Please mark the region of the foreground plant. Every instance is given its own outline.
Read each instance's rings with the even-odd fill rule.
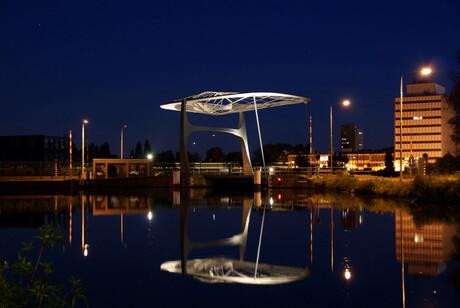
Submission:
[[[50,225],[44,225],[39,228],[40,234],[33,237],[39,244],[38,254],[35,258],[31,257],[34,247],[32,243],[23,243],[23,247],[19,253],[16,261],[12,263],[0,259],[0,307],[75,307],[77,303],[82,302],[87,305],[87,299],[83,292],[84,290],[81,285],[81,281],[71,276],[67,284],[56,280],[51,276],[54,272],[53,263],[45,260],[45,255],[46,251],[54,249],[57,244],[64,249],[63,236],[60,234],[59,229]]]

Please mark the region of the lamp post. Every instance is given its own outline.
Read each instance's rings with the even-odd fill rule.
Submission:
[[[407,72],[402,74],[400,78],[400,128],[399,141],[400,145],[399,149],[400,151],[399,155],[400,165],[400,181],[402,181],[403,163],[402,153],[403,139],[402,129],[403,127],[403,80],[404,76],[409,74],[416,73],[420,73],[423,75],[428,75],[432,72],[430,68],[421,68],[423,69]]]
[[[333,145],[333,106],[331,103],[330,108],[330,159],[331,165],[330,173],[332,176],[333,170],[333,156],[334,152]],[[343,100],[341,103],[342,105],[346,107],[350,105],[350,101],[348,100]]]
[[[124,137],[124,129],[127,128],[127,125],[123,125],[123,127],[121,129],[120,146],[120,158],[123,159],[123,153],[124,145],[123,147]]]
[[[84,119],[82,123],[82,169],[81,167],[82,171],[81,178],[83,179],[87,178],[85,176],[85,134],[85,124],[89,123],[88,122],[88,120]]]

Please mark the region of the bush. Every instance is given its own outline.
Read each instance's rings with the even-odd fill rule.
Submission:
[[[55,280],[52,277],[54,270],[51,262],[45,260],[44,254],[46,249],[52,249],[57,245],[64,247],[62,243],[62,236],[57,228],[47,225],[39,227],[40,235],[34,237],[40,244],[37,258],[30,258],[34,247],[32,243],[23,243],[22,252],[18,253],[17,260],[13,263],[6,261],[2,261],[0,265],[0,307],[74,307],[80,300],[87,304],[87,300],[83,292],[80,280],[71,277],[68,285]]]

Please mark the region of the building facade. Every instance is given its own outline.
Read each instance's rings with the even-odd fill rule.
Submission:
[[[383,152],[377,152],[375,153],[343,153],[343,155],[347,157],[348,161],[344,166],[347,170],[352,171],[377,171],[385,169],[385,158],[386,154]],[[303,155],[311,164],[320,168],[329,168],[330,154],[309,154],[307,155]],[[296,168],[296,164],[295,160],[297,155],[288,155],[287,166],[291,168]]]
[[[355,124],[346,124],[341,126],[341,152],[346,153],[355,153],[364,149],[363,142],[363,130],[358,128]]]
[[[56,160],[60,162],[65,162],[69,160],[69,137],[63,136],[62,137],[56,136],[34,135],[28,135],[24,136],[0,136],[0,161],[19,162],[43,162],[47,161],[50,162]]]
[[[432,82],[419,82],[406,85],[406,94],[403,98],[402,107],[402,132],[401,129],[401,111],[400,96],[394,99],[395,105],[394,132],[395,164],[395,170],[400,171],[399,160],[402,149],[403,169],[407,168],[412,161],[416,162],[426,155],[431,162],[436,158],[441,157],[448,153],[455,154],[455,145],[449,136],[452,134],[452,127],[448,124],[448,120],[456,114],[447,104],[444,87]]]

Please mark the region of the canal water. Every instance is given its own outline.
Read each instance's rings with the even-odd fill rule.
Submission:
[[[135,190],[131,191],[109,191],[97,194],[59,195],[0,195],[0,258],[14,261],[23,241],[28,243],[42,224],[51,223],[60,226],[67,249],[48,252],[46,258],[54,263],[57,278],[63,280],[72,275],[82,280],[91,307],[460,307],[460,258],[457,241],[459,226],[445,222],[450,220],[413,217],[406,203],[383,199],[367,199],[349,195],[319,194],[302,190],[272,190],[261,192],[228,193],[199,190],[176,191],[168,190]]]

